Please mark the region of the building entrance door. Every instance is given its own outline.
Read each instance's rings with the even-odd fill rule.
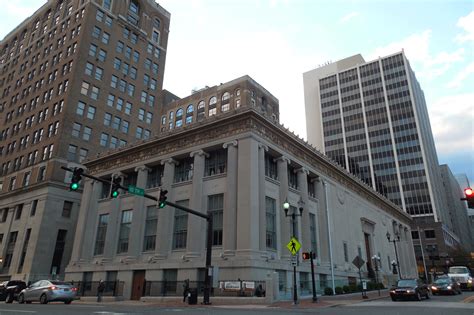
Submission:
[[[143,294],[144,293],[145,279],[145,270],[135,270],[133,276],[132,289],[131,300],[139,300]]]

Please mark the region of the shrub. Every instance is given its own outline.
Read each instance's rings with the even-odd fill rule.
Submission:
[[[324,290],[324,294],[327,295],[332,295],[333,293],[333,292],[332,288],[326,287]]]
[[[375,288],[375,283],[371,281],[367,283],[367,289],[368,291],[376,289]]]
[[[343,294],[343,288],[339,286],[338,286],[334,288],[336,289],[335,290],[336,294]]]
[[[349,292],[353,293],[358,291],[358,288],[356,284],[352,284],[350,285],[349,286]]]
[[[348,285],[344,285],[343,288],[344,293],[350,293],[351,291],[350,292],[350,287]]]

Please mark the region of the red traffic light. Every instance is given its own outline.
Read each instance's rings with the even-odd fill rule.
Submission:
[[[310,259],[310,253],[308,252],[303,252],[302,254],[302,258],[303,260],[307,260]]]
[[[469,188],[464,189],[465,196],[468,198],[472,197],[474,196],[474,192],[472,188],[468,187]]]

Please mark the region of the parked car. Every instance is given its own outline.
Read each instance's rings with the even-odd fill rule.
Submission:
[[[70,304],[76,298],[77,292],[77,288],[71,284],[67,282],[50,280],[41,280],[32,284],[20,292],[18,299],[19,303],[30,303],[34,301],[38,301],[43,304],[46,304],[51,301],[61,301],[66,304]]]
[[[431,290],[433,295],[442,294],[444,293],[449,294],[462,294],[462,291],[460,286],[459,283],[450,277],[441,277],[436,280],[431,286]]]
[[[24,289],[26,288],[26,284],[24,281],[18,280],[9,280],[11,281],[6,281],[1,283],[0,286],[0,299],[1,301],[5,301],[7,303],[11,303],[18,298],[19,293]]]
[[[462,289],[465,289],[474,291],[474,281],[472,277],[468,268],[464,266],[453,266],[448,269],[448,276],[452,278],[459,283],[460,283]]]
[[[402,279],[398,281],[396,287],[391,287],[390,294],[392,301],[407,299],[415,299],[419,301],[424,297],[428,300],[430,298],[429,294],[430,292],[428,286],[419,279]]]

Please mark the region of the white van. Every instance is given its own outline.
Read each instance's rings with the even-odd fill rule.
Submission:
[[[473,278],[471,276],[470,271],[467,267],[463,266],[454,266],[449,268],[448,272],[448,276],[459,283],[460,283],[462,289],[465,289],[474,290]]]

